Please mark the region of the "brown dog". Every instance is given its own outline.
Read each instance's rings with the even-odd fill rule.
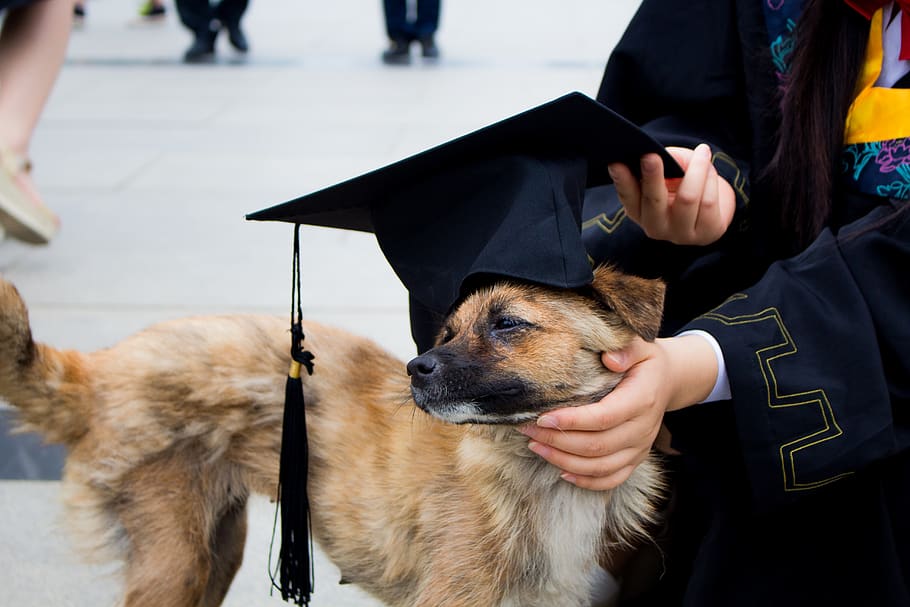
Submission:
[[[661,487],[656,462],[646,460],[624,484],[610,492],[585,491],[561,480],[557,470],[527,450],[527,439],[513,428],[552,408],[591,403],[609,392],[620,377],[602,367],[600,352],[620,348],[636,333],[652,340],[659,326],[663,290],[660,284],[600,268],[591,289],[570,292],[504,282],[471,294],[449,318],[437,346],[406,367],[372,342],[323,325],[305,324],[306,347],[316,355],[316,372],[305,380],[310,451],[310,494],[315,538],[347,579],[394,606],[581,606],[588,600],[591,574],[603,549],[642,535]],[[125,562],[125,606],[219,606],[241,561],[246,531],[245,508],[250,492],[275,496],[289,336],[286,319],[258,316],[199,317],[159,324],[107,349],[88,354],[59,351],[32,340],[25,306],[13,286],[0,280],[0,394],[19,410],[22,425],[70,448],[63,480],[71,528]]]

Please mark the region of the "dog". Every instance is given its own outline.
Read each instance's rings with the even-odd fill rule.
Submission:
[[[645,460],[623,484],[610,491],[588,491],[561,480],[560,471],[532,453],[515,425],[529,423],[546,410],[598,401],[622,378],[601,365],[601,352],[623,348],[635,335],[654,340],[661,320],[663,284],[599,266],[591,287],[570,291],[505,281],[476,289],[449,315],[435,347],[405,365],[369,340],[320,324],[305,322],[306,348],[315,355],[316,372],[304,377],[309,443],[309,493],[314,537],[345,579],[394,607],[546,607],[587,605],[594,568],[605,553],[645,537],[661,498],[662,478],[656,454]],[[69,526],[91,553],[123,560],[124,606],[212,607],[220,605],[242,560],[246,531],[246,501],[252,492],[276,498],[289,333],[286,319],[261,315],[195,317],[157,324],[105,350],[88,353],[58,350],[33,340],[25,305],[13,285],[0,280],[0,395],[17,409],[20,426],[68,447],[62,486]]]

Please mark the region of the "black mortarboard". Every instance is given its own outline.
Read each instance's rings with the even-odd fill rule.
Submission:
[[[249,220],[278,221],[374,232],[383,252],[415,301],[432,312],[443,315],[464,293],[465,282],[477,274],[511,277],[559,287],[578,287],[592,278],[577,227],[584,188],[609,182],[607,163],[620,161],[635,169],[641,156],[652,151],[662,155],[668,176],[681,177],[682,172],[660,144],[632,123],[587,96],[575,92],[374,171],[247,216]]]
[[[247,216],[251,220],[288,222],[374,232],[382,251],[418,306],[442,316],[475,284],[486,279],[504,277],[564,288],[578,288],[592,281],[592,270],[579,233],[584,188],[609,183],[607,164],[622,161],[635,171],[643,154],[653,152],[662,156],[667,177],[681,177],[683,172],[659,143],[616,113],[581,93],[572,93],[374,171]],[[282,595],[306,603],[309,589],[300,596],[300,582],[285,583],[283,562]],[[299,328],[295,329],[293,358],[312,369],[302,349]],[[295,268],[297,315],[291,325],[299,325],[299,274]],[[419,349],[426,349],[427,333],[415,328]],[[295,264],[299,252],[298,234],[295,230]],[[287,460],[283,444],[282,473]],[[283,546],[281,560],[289,559]],[[283,545],[290,534],[283,530]],[[282,504],[283,526],[286,507]],[[308,560],[300,568],[310,568]]]

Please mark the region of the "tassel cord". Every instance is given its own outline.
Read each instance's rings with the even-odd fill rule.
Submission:
[[[283,419],[279,475],[277,518],[279,509],[281,514],[281,544],[278,560],[278,584],[270,567],[269,573],[273,588],[279,590],[284,601],[292,601],[298,605],[309,605],[314,583],[312,532],[307,489],[308,453],[304,394],[300,371],[302,366],[312,375],[314,355],[303,349],[303,342],[300,267],[299,224],[295,224],[294,249],[292,270],[291,333],[291,367],[287,378]],[[271,564],[272,547],[270,546],[269,559]]]

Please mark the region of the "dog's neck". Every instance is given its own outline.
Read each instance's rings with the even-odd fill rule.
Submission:
[[[561,471],[528,449],[529,438],[510,426],[491,426],[473,425],[466,426],[464,434],[458,446],[456,456],[459,473],[481,479],[489,489],[490,493],[515,496],[516,501],[535,500],[547,500],[563,488],[584,493],[590,493],[566,482],[561,477]],[[598,494],[601,506],[607,498],[607,494]]]

